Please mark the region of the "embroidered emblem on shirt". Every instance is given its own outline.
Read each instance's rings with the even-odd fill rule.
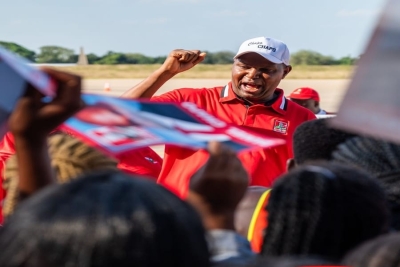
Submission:
[[[155,163],[159,163],[153,159],[149,157],[145,157],[145,159],[152,163],[157,164]]]
[[[277,120],[275,120],[273,130],[274,131],[281,133],[286,134],[288,126],[288,123],[283,121]]]

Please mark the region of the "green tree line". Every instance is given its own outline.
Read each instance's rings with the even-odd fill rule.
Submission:
[[[4,42],[0,41],[0,45],[11,51],[36,63],[76,63],[78,59],[78,55],[71,49],[58,46],[44,46],[39,48],[39,53],[35,53],[35,52],[15,43],[9,42]],[[138,53],[122,53],[110,51],[101,56],[91,53],[86,55],[90,64],[102,64],[106,65],[125,64],[159,64],[163,63],[166,57],[165,56],[155,57],[151,57]],[[327,56],[311,50],[302,50],[291,54],[291,65],[354,65],[358,59],[348,56],[337,59],[331,56]],[[207,56],[203,62],[203,64],[232,64],[235,53],[228,51],[221,51],[219,52],[207,52]]]

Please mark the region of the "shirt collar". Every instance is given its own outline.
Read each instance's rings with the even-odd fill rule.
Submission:
[[[286,114],[288,102],[284,95],[284,91],[280,88],[276,88],[274,92],[278,95],[274,102],[270,105],[266,105],[264,106],[270,107],[275,111],[281,114]],[[230,81],[226,86],[222,88],[219,102],[223,103],[231,101],[239,101],[245,104],[245,101],[237,97],[232,88],[232,84]],[[257,105],[261,105],[259,104],[254,104]]]

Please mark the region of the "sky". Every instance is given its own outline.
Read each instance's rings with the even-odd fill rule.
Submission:
[[[206,50],[211,52],[226,51],[236,52],[242,42],[253,37],[266,36],[281,40],[287,44],[291,53],[305,49],[336,57],[360,55],[364,50],[386,1],[382,0],[68,0],[64,1],[46,0],[0,0],[1,13],[0,20],[0,41],[14,42],[37,52],[42,45],[57,45],[79,51],[79,47],[83,46],[86,53],[104,54],[108,51],[131,53],[140,53],[150,56],[162,56],[177,48]]]

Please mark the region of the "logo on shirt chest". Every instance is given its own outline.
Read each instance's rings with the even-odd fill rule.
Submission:
[[[284,121],[279,120],[275,120],[274,123],[273,131],[278,132],[284,134],[286,134],[287,133],[288,123]]]

